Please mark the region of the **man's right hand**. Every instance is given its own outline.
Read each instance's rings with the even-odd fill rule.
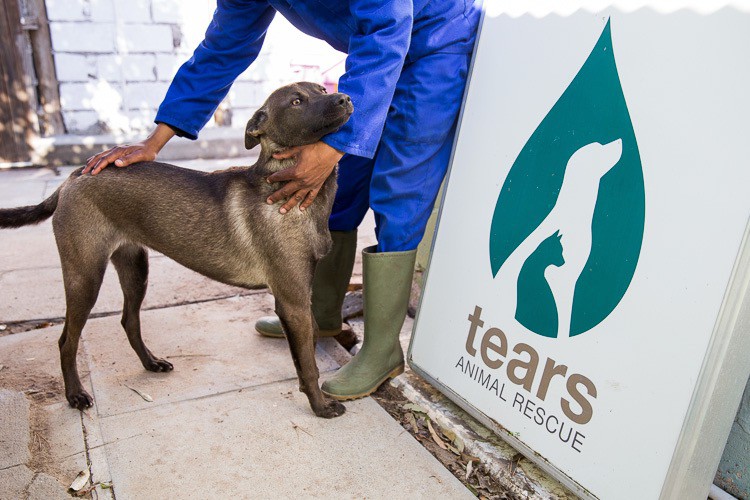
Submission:
[[[165,124],[159,123],[154,131],[143,141],[129,145],[117,146],[93,156],[88,159],[82,174],[90,173],[94,176],[109,165],[113,164],[118,167],[125,167],[133,163],[144,161],[150,161],[154,160],[161,149],[175,134],[173,130]]]

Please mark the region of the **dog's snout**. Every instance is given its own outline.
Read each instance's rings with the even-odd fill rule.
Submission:
[[[353,110],[353,105],[351,99],[347,94],[342,93],[338,93],[331,96],[335,98],[334,99],[335,105],[344,108],[349,111]]]

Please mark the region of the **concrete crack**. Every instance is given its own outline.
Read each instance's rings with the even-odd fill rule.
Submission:
[[[95,480],[92,470],[92,466],[90,457],[90,453],[88,438],[88,432],[85,424],[83,420],[84,413],[79,411],[79,415],[84,443],[84,448],[88,470],[89,470],[91,483],[94,484]]]
[[[101,484],[97,484],[97,479],[94,474],[94,469],[91,458],[90,451],[99,447],[91,447],[89,444],[88,430],[84,421],[84,412],[79,412],[84,442],[84,446],[87,466],[90,476],[90,482],[92,486],[101,487]],[[108,488],[110,494],[112,499],[116,500],[116,496],[113,482],[110,482]],[[95,487],[90,491],[98,498],[99,493]]]
[[[31,499],[30,498],[30,494],[29,490],[31,486],[36,480],[40,472],[36,471],[35,471],[31,479],[24,489],[23,493],[23,498],[27,500]]]
[[[40,318],[27,320],[3,322],[1,319],[0,323],[7,325],[5,331],[0,332],[0,337],[13,334],[50,326],[58,325],[64,323],[65,317],[60,317]],[[236,294],[193,300],[188,300],[142,308],[141,311],[148,311],[164,309],[189,305],[199,304],[229,299],[235,297],[246,297],[259,294],[266,293],[267,288],[249,290]],[[88,320],[118,315],[122,313],[122,310],[115,310],[89,314]]]

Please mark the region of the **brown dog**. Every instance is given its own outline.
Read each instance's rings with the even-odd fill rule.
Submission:
[[[172,371],[172,363],[154,356],[142,342],[139,313],[146,289],[148,271],[147,246],[212,279],[235,286],[248,287],[265,281],[275,294],[276,310],[286,332],[300,385],[316,415],[327,418],[343,415],[345,407],[323,395],[318,384],[319,375],[313,351],[317,327],[311,311],[311,289],[316,263],[329,251],[331,244],[328,222],[336,189],[335,173],[326,180],[313,204],[304,211],[294,210],[285,215],[265,203],[268,196],[282,186],[265,181],[270,174],[292,165],[294,160],[275,160],[272,155],[288,147],[311,144],[342,126],[354,110],[348,95],[326,93],[322,86],[302,81],[276,90],[247,123],[245,144],[248,149],[261,144],[260,157],[255,165],[208,173],[193,171],[158,162],[146,162],[123,169],[110,168],[93,178],[76,170],[50,197],[37,206],[0,210],[0,228],[19,227],[40,222],[53,215],[53,227],[62,265],[67,309],[59,346],[67,400],[73,408],[83,409],[92,405],[92,397],[84,391],[77,372],[76,357],[81,331],[97,298],[108,261],[112,261],[118,273],[124,296],[122,323],[130,343],[147,371]]]

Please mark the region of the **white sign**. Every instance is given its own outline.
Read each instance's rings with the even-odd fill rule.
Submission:
[[[569,2],[553,1],[504,1],[489,7],[483,21],[409,359],[412,366],[581,496],[610,499],[705,498],[750,369],[748,331],[750,320],[750,250],[747,239],[750,194],[750,6],[716,5],[665,9],[575,8]]]

